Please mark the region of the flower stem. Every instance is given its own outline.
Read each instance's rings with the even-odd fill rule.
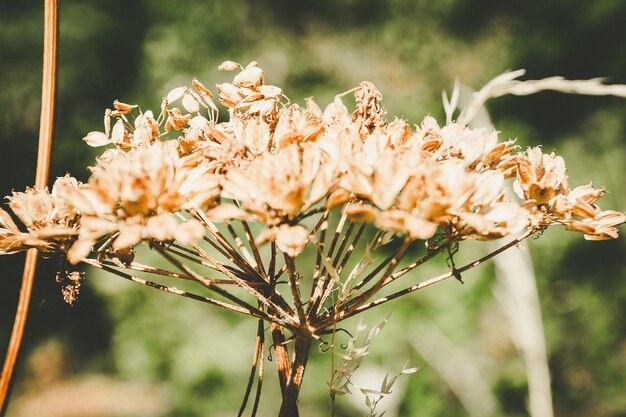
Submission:
[[[50,156],[54,123],[54,106],[56,81],[58,21],[57,6],[57,0],[45,0],[44,9],[44,41],[43,64],[42,99],[40,119],[39,140],[35,187],[41,189],[46,187],[49,173]],[[4,410],[4,406],[15,363],[19,352],[24,331],[33,284],[38,253],[36,249],[30,249],[26,256],[20,293],[15,320],[0,380],[0,413]]]

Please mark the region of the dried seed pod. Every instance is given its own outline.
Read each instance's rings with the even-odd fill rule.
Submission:
[[[120,114],[126,114],[139,106],[136,105],[132,105],[120,102],[121,101],[115,100],[113,103],[114,107],[119,113]]]

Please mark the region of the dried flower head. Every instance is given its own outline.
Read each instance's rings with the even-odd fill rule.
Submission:
[[[297,396],[311,342],[335,331],[337,322],[444,279],[455,277],[552,224],[583,233],[587,240],[615,239],[626,216],[619,211],[601,210],[597,203],[605,191],[588,185],[569,189],[564,158],[536,147],[517,154],[513,140],[501,140],[493,127],[475,128],[468,126],[488,98],[506,94],[527,94],[545,89],[626,96],[623,86],[604,86],[596,80],[570,82],[559,78],[524,82],[515,80],[522,72],[502,74],[472,96],[469,105],[454,118],[459,98],[458,84],[450,98],[444,95],[445,125],[428,116],[415,128],[403,119],[387,120],[380,90],[365,80],[354,89],[338,95],[323,109],[310,97],[304,107],[289,102],[277,86],[265,84],[265,73],[255,61],[245,67],[227,60],[217,69],[233,72],[233,81],[216,84],[218,102],[227,108],[227,117],[221,119],[211,91],[195,78],[189,86],[176,86],[164,96],[158,112],[142,111],[139,106],[116,101],[105,111],[103,132],[89,132],[83,140],[92,147],[109,147],[98,159],[86,184],[67,176],[57,180],[52,190],[30,188],[9,198],[9,207],[27,230],[21,231],[10,214],[0,208],[0,255],[30,249],[60,253],[58,280],[65,300],[72,305],[77,299],[82,277],[69,264],[83,262],[139,284],[220,307],[261,320],[256,340],[263,341],[264,322],[270,322],[283,392],[294,393],[285,396],[281,416],[297,415]],[[370,300],[385,287],[440,253],[448,253],[449,273]],[[452,258],[461,241],[494,239],[524,231],[492,253],[457,269]],[[137,277],[132,271],[191,281],[216,294],[218,298],[192,293]],[[173,269],[136,262],[135,246],[143,242]],[[416,240],[426,241],[426,255],[395,271]],[[311,273],[301,273],[301,255],[306,249],[315,250],[315,266]],[[295,347],[291,360],[285,349],[285,331],[291,332]],[[357,107],[351,112],[341,98],[353,92]],[[291,296],[284,297],[275,287],[286,282]],[[264,355],[263,342],[257,343],[255,362]],[[268,243],[269,262],[263,260],[262,243]],[[512,193],[506,181],[515,176]]]
[[[108,234],[117,234],[112,244],[115,249],[130,247],[145,239],[164,241],[177,239],[183,242],[197,241],[203,234],[203,229],[193,220],[178,223],[174,214],[182,210],[201,208],[210,204],[219,194],[219,180],[204,163],[196,166],[187,166],[187,157],[181,158],[171,143],[156,142],[152,144],[125,151],[112,149],[105,152],[98,160],[98,164],[92,168],[92,176],[86,184],[61,192],[61,196],[78,210],[82,215],[78,240],[69,253],[72,264],[87,255],[97,240]]]

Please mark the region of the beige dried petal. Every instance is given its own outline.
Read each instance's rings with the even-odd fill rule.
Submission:
[[[231,169],[228,173],[226,178],[222,185],[223,189],[222,197],[243,201],[251,199],[251,195],[257,191],[257,185],[254,178],[253,178],[245,172],[240,169]]]
[[[185,244],[194,243],[198,241],[203,238],[205,231],[204,227],[199,223],[193,220],[191,220],[183,223],[178,224],[174,232],[174,236],[177,241]]]
[[[521,155],[518,159],[517,170],[517,174],[519,183],[523,187],[534,180],[535,176],[533,173],[531,164],[529,160]]]
[[[281,96],[282,94],[282,89],[276,86],[270,85],[261,85],[256,89],[266,98],[276,98]]]
[[[67,253],[67,258],[70,263],[74,265],[80,262],[85,258],[88,257],[96,241],[92,239],[87,239],[79,238],[72,246]]]
[[[589,185],[579,186],[570,191],[568,195],[569,199],[574,201],[580,199],[590,204],[594,204],[598,200],[606,193],[606,189],[597,189],[593,188],[591,184],[587,184]]]
[[[240,64],[233,61],[231,61],[227,60],[218,66],[218,70],[223,71],[233,71],[241,67],[241,65]]]
[[[398,232],[407,232],[405,224],[405,220],[408,215],[405,211],[393,209],[377,213],[376,220],[376,224],[378,228],[392,230]]]
[[[272,99],[267,99],[263,100],[255,101],[248,109],[249,114],[254,114],[258,113],[262,116],[267,116],[273,113],[276,109],[276,101]]]
[[[337,175],[338,171],[336,162],[332,160],[328,160],[319,165],[319,169],[313,181],[307,200],[307,206],[309,207],[320,201],[322,199],[331,191],[337,181]]]
[[[436,232],[437,228],[437,224],[414,216],[409,215],[404,218],[404,225],[407,231],[412,238],[417,239],[430,239]]]
[[[263,231],[258,234],[255,240],[255,244],[257,245],[261,245],[268,242],[277,240],[276,239],[276,235],[278,231],[278,229],[273,227]]]
[[[389,141],[394,147],[398,147],[405,144],[408,140],[411,134],[411,130],[409,124],[405,121],[401,119],[397,119],[387,125],[387,133],[389,137]]]
[[[109,220],[93,216],[84,216],[81,218],[80,225],[79,234],[81,238],[97,239],[104,235],[115,232],[119,229],[116,224]]]
[[[180,130],[184,128],[185,124],[188,123],[192,116],[189,114],[183,115],[179,108],[174,107],[168,111],[168,116],[166,128],[170,126],[176,130]]]
[[[493,226],[484,216],[480,214],[470,213],[464,213],[462,216],[463,221],[465,222],[465,226],[478,233],[482,235],[486,235]]]
[[[626,222],[626,215],[620,212],[612,210],[606,210],[597,214],[595,219],[598,224],[602,226],[615,226],[620,225]]]
[[[341,96],[337,95],[334,100],[325,109],[323,113],[323,120],[325,124],[330,125],[341,122],[345,122],[349,121],[349,113],[347,107],[343,103]]]
[[[176,220],[173,215],[168,213],[155,216],[149,218],[146,224],[146,229],[148,236],[158,241],[166,241],[174,239],[175,231],[178,225]]]
[[[178,193],[185,201],[179,204],[181,208],[188,209],[198,209],[206,206],[212,203],[216,197],[220,195],[219,182],[219,177],[209,172],[209,165],[201,165],[189,170],[182,170],[178,172],[177,176],[183,178],[178,189]],[[173,207],[171,211],[175,211],[176,207]]]
[[[119,249],[131,247],[133,246],[142,240],[142,227],[139,225],[134,225],[120,224],[119,229],[119,235],[114,241],[112,245],[113,249]]]
[[[354,221],[363,222],[370,222],[375,221],[378,214],[377,210],[368,205],[356,204],[352,204],[347,206],[345,212],[348,217]]]
[[[349,201],[351,193],[343,188],[340,188],[330,194],[326,202],[326,210],[330,210]]]
[[[626,222],[626,215],[623,213],[611,210],[607,210],[602,212],[598,212],[594,218],[587,218],[581,221],[573,221],[565,225],[567,229],[582,232],[586,240],[603,240],[614,239],[618,237],[618,229],[615,227]]]
[[[344,189],[355,194],[368,199],[372,198],[373,187],[370,181],[370,174],[361,170],[356,165],[352,165],[351,170],[341,177],[340,186]],[[361,168],[368,168],[364,164]]]
[[[221,103],[227,107],[232,108],[238,104],[242,98],[239,88],[232,84],[228,83],[224,83],[220,84],[217,84],[216,87],[218,91],[219,99],[220,103]]]
[[[51,225],[37,230],[33,232],[31,232],[31,236],[44,240],[50,239],[67,238],[77,235],[77,229],[61,226]]]
[[[572,221],[566,225],[567,230],[577,231],[586,234],[594,234],[596,230],[596,229],[592,223],[588,221]]]
[[[248,218],[248,214],[244,211],[238,207],[232,204],[220,204],[206,211],[206,215],[210,220],[220,222],[227,220],[244,220]]]
[[[256,102],[265,99],[261,93],[243,87],[239,87],[239,94],[244,98],[238,103],[237,108],[244,108],[249,106]]]
[[[125,144],[129,143],[128,133],[126,131],[123,121],[120,119],[118,119],[112,130],[111,137],[111,142],[119,146]]]
[[[486,220],[496,223],[505,223],[512,222],[519,217],[527,213],[523,210],[522,210],[519,205],[513,202],[499,202],[495,203],[485,215]]]
[[[208,131],[210,127],[208,119],[200,115],[197,115],[190,119],[191,120],[187,123],[190,127]]]
[[[15,233],[19,233],[19,230],[17,226],[13,221],[9,213],[8,213],[0,207],[0,227],[11,232]],[[0,235],[2,233],[1,229],[0,231]]]
[[[167,103],[170,104],[179,99],[183,96],[188,87],[185,86],[180,86],[182,87],[177,87],[172,89],[166,96]]]
[[[619,238],[618,229],[613,227],[608,227],[600,229],[601,230],[596,229],[593,234],[585,234],[584,237],[586,240],[597,241],[614,239]]]
[[[104,128],[105,132],[104,132],[107,137],[110,135],[111,127],[111,111],[110,109],[106,109],[105,111],[104,120]]]
[[[53,220],[55,204],[54,199],[47,189],[27,188],[25,192],[14,192],[9,199],[9,206],[13,212],[29,230],[37,229],[50,224]]]
[[[471,198],[472,203],[480,205],[488,205],[495,201],[498,197],[502,195],[502,191],[504,183],[504,176],[495,172],[488,171],[480,174],[478,185],[477,183],[477,188]]]
[[[129,112],[133,109],[139,107],[136,105],[132,105],[120,102],[121,101],[115,100],[113,103],[115,109],[122,114],[125,114]]]
[[[303,146],[303,149],[301,157],[301,164],[300,181],[308,186],[312,182],[319,171],[321,163],[321,154],[320,149],[316,146]],[[294,161],[298,157],[294,154]],[[289,149],[296,150],[295,146]]]
[[[244,70],[236,75],[233,80],[233,84],[238,86],[245,87],[249,87],[253,88],[263,84],[264,73],[260,67],[256,66],[249,66]]]
[[[600,210],[600,209],[593,205],[585,202],[582,200],[578,200],[572,208],[572,215],[580,219],[593,219]]]
[[[182,104],[185,109],[189,112],[192,113],[196,113],[200,111],[200,105],[197,99],[192,95],[188,92],[186,92],[183,96],[182,100]]]
[[[146,127],[137,127],[133,133],[132,143],[136,146],[150,144],[152,140],[152,134],[150,129]]]
[[[411,173],[410,169],[412,164],[405,158],[401,158],[395,153],[388,152],[376,160],[371,182],[373,187],[371,195],[372,202],[376,204],[380,209],[385,210],[392,206],[396,198],[407,182]]]
[[[110,142],[106,134],[101,132],[93,131],[86,135],[83,139],[89,146],[96,147],[104,146],[109,144]]]
[[[284,225],[280,225],[276,234],[276,243],[279,250],[291,257],[294,258],[300,254],[308,242],[309,235],[307,230],[303,227],[299,225],[294,226]]]
[[[530,199],[535,200],[538,204],[545,203],[552,199],[556,194],[555,188],[547,188],[543,186],[539,183],[531,183],[528,187],[527,198]]]
[[[24,233],[20,233],[6,232],[5,229],[0,229],[0,255],[7,255],[17,253],[24,250],[28,249],[30,247],[26,241],[29,235]],[[42,246],[46,242],[41,242]],[[35,246],[37,246],[37,242],[35,242]]]
[[[559,217],[567,219],[571,216],[571,212],[573,208],[573,204],[571,202],[565,195],[559,195],[550,201],[551,211]]]
[[[209,97],[210,98],[214,97],[213,96],[210,90],[207,89],[197,78],[193,78],[192,83],[194,87],[200,94],[204,96],[205,95]]]
[[[252,153],[257,155],[266,151],[270,141],[270,129],[268,124],[263,121],[259,116],[248,121],[244,129],[244,144]]]
[[[211,97],[212,96],[204,95],[203,93],[202,98],[203,100],[206,105],[210,108],[217,113],[219,113],[219,110],[216,105],[213,101]]]
[[[305,99],[306,107],[306,111],[313,114],[317,116],[322,116],[322,110],[312,97],[308,97],[306,98]]]

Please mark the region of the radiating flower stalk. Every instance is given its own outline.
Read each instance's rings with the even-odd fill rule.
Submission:
[[[519,149],[512,140],[499,140],[497,131],[487,128],[470,128],[470,121],[488,98],[509,93],[526,94],[547,89],[569,92],[625,95],[622,86],[606,86],[597,81],[569,81],[558,78],[535,81],[517,81],[520,72],[503,74],[474,95],[469,107],[457,112],[458,87],[444,104],[448,120],[442,125],[429,115],[416,127],[401,119],[388,117],[381,103],[382,94],[368,81],[337,97],[323,110],[310,98],[305,105],[291,104],[279,87],[266,84],[264,71],[254,61],[245,67],[227,60],[218,69],[237,73],[231,83],[217,84],[217,100],[228,112],[223,118],[211,92],[197,80],[169,92],[155,112],[117,101],[105,112],[103,132],[90,132],[84,139],[89,146],[108,147],[97,159],[85,184],[69,176],[58,178],[51,189],[31,188],[8,197],[10,209],[24,226],[18,227],[9,213],[0,209],[0,255],[36,248],[42,255],[59,257],[58,278],[66,301],[72,305],[77,299],[81,280],[78,265],[83,263],[142,285],[223,308],[259,320],[250,376],[239,415],[245,412],[256,380],[251,415],[258,407],[267,352],[271,349],[279,376],[282,398],[280,416],[298,416],[297,401],[312,343],[326,344],[341,321],[447,278],[461,279],[463,273],[548,227],[558,225],[583,233],[586,240],[616,239],[618,226],[626,220],[624,213],[600,209],[596,202],[606,192],[589,184],[570,188],[563,158],[540,148]],[[463,241],[496,239],[514,235],[503,247],[461,267],[454,264],[453,256]],[[419,281],[413,271],[437,256],[445,257],[451,270],[441,276]],[[158,255],[164,262],[149,266],[136,259],[136,249],[142,244]],[[191,281],[200,288],[192,292],[176,288],[176,281]],[[351,112],[342,100],[353,93],[356,105]],[[149,275],[168,278],[172,284],[161,284],[149,279]],[[422,258],[412,259],[420,246],[425,248]],[[266,323],[272,340],[266,340]]]

